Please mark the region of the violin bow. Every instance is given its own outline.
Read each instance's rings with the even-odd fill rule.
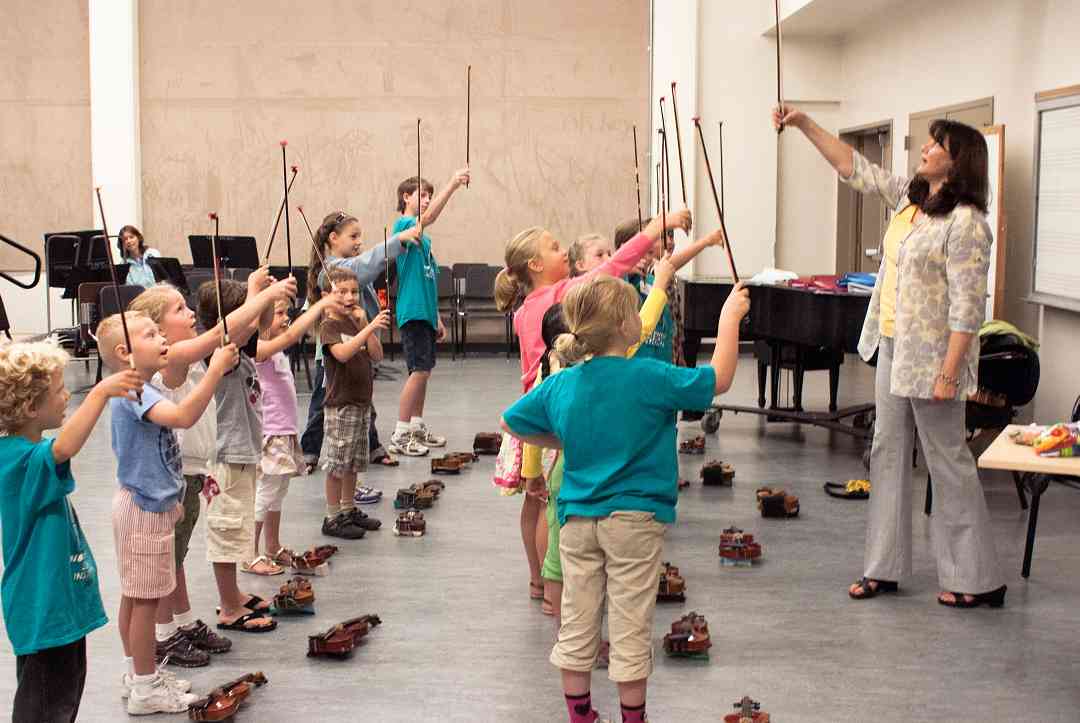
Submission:
[[[388,234],[387,227],[384,225],[384,259],[385,263],[384,268],[384,279],[387,304],[387,311],[391,310],[389,270],[388,241]]]
[[[660,190],[661,244],[662,253],[667,251],[667,242],[666,214],[668,199],[663,183],[661,181]],[[665,131],[662,127],[659,131],[661,142],[661,158],[660,162],[661,174],[661,178],[663,178],[663,170],[665,165],[666,149],[667,144]]]
[[[639,172],[638,150],[638,146],[636,128],[636,124],[632,126],[633,133],[634,153],[634,163],[635,183],[637,198],[637,213],[639,234],[642,230],[643,226],[643,221],[641,201],[641,192]]]
[[[716,185],[711,167],[703,134],[700,124],[700,118],[694,116],[693,120],[700,142],[709,180],[713,198],[718,214],[721,227],[724,237],[724,244],[735,283],[739,283],[740,280],[736,268],[731,247],[730,239],[727,234],[724,214],[720,199],[717,193]]]
[[[268,264],[272,247],[281,218],[286,209],[287,197],[283,197],[277,212],[276,217],[268,237],[266,253],[265,252],[264,263]],[[286,186],[286,190],[290,189],[294,182],[299,169],[296,164],[291,167],[292,176]]]
[[[471,64],[467,66],[467,76],[466,131],[465,147],[466,163],[466,167],[469,167],[470,157],[470,137],[471,115]],[[469,182],[466,182],[465,187],[469,188]]]
[[[719,165],[720,187],[720,206],[722,210],[726,208],[724,196],[725,183],[724,178],[724,164],[723,160],[724,156],[723,151],[724,146],[723,142],[722,121],[718,121],[719,137]]]
[[[662,96],[659,103],[660,107],[661,128],[663,141],[661,145],[661,158],[662,182],[665,186],[664,193],[665,204],[670,204],[670,171],[669,160],[667,152],[666,137],[667,136],[665,115],[664,110],[664,105],[666,98]],[[665,206],[668,210],[671,206]]]
[[[284,191],[285,219],[285,227],[284,231],[287,245],[287,263],[289,276],[293,276],[293,265],[291,251],[291,233],[289,217],[288,197],[290,185],[287,180],[287,171],[286,152],[287,140],[280,141],[282,164],[282,175]]]
[[[657,190],[656,201],[656,210],[655,215],[660,215],[660,201],[662,194],[662,182],[661,163],[657,162],[655,165],[656,177],[656,186]]]
[[[777,39],[776,44],[776,55],[777,61],[776,65],[777,105],[778,109],[783,119],[782,83],[781,54],[781,45],[782,41],[781,22],[779,6],[779,0],[774,0],[774,8],[775,14]],[[780,122],[777,129],[778,134],[784,130],[784,124]]]
[[[223,312],[221,282],[221,274],[219,268],[219,258],[217,252],[217,245],[219,234],[219,218],[217,212],[211,212],[207,215],[214,224],[214,230],[211,236],[211,246],[215,289],[218,314],[223,327],[223,333],[221,346],[224,347],[230,343],[229,334],[226,317]]]
[[[417,190],[417,215],[416,222],[422,236],[422,211],[421,207],[422,189],[421,162],[421,119],[417,117],[417,181],[418,185]]]
[[[677,149],[683,206],[688,206],[682,147],[681,144],[681,133],[679,123],[679,118],[677,109],[676,92],[676,82],[671,81],[672,109],[676,133]]]
[[[309,233],[310,238],[313,250],[320,263],[321,267],[325,270],[327,270],[327,266],[324,258],[319,248],[318,243],[315,237],[302,206],[297,205],[297,209],[301,216]],[[330,281],[331,288],[333,291],[334,286],[333,282]]]
[[[130,369],[135,370],[134,354],[119,289],[120,286],[115,264],[110,250],[108,246],[109,236],[101,194],[101,186],[96,186],[95,192],[102,224],[106,259],[108,259],[111,281],[120,315],[124,342],[128,352]]]

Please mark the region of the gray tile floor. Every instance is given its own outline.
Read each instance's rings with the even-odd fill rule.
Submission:
[[[715,642],[708,664],[658,658],[648,693],[653,721],[717,722],[744,693],[759,699],[776,721],[1080,721],[1080,639],[1075,608],[1080,590],[1078,532],[1079,493],[1057,485],[1046,494],[1031,580],[1018,576],[1026,522],[1008,478],[990,477],[984,484],[1010,589],[1005,609],[962,612],[935,604],[937,588],[922,505],[923,486],[916,486],[915,575],[901,595],[858,604],[847,599],[845,588],[861,572],[864,504],[827,498],[821,482],[862,476],[859,446],[849,438],[814,428],[764,424],[759,417],[725,415],[718,436],[710,437],[705,459],[722,458],[738,468],[734,489],[703,488],[695,481],[703,458],[680,457],[683,475],[696,483],[681,495],[678,523],[669,531],[665,557],[680,566],[690,586],[686,605],[659,606],[655,623],[656,646],[672,620],[691,608],[707,615]],[[518,532],[519,500],[500,497],[488,482],[493,459],[487,456],[464,476],[445,478],[448,488],[429,515],[429,536],[414,540],[391,535],[393,491],[429,477],[426,460],[405,460],[398,470],[373,470],[368,478],[389,496],[373,510],[387,528],[341,548],[329,577],[315,579],[317,617],[282,620],[278,631],[268,635],[234,634],[234,651],[189,674],[197,693],[249,670],[263,670],[270,680],[237,720],[256,721],[565,721],[557,672],[546,662],[554,626],[527,597],[527,572]],[[491,430],[518,388],[518,363],[494,356],[440,361],[430,387],[427,420],[450,439],[450,449],[467,449],[476,431]],[[109,514],[114,482],[108,423],[102,420],[75,464],[76,504],[100,568],[106,608],[115,617],[119,598]],[[113,721],[126,718],[117,687],[123,660],[114,622],[89,638],[90,667],[80,720]],[[338,662],[305,658],[306,636],[349,616],[377,612],[385,622],[349,660]],[[287,501],[283,540],[297,549],[321,542],[322,474],[295,480]],[[732,523],[754,532],[765,545],[765,562],[753,570],[721,569],[715,552],[719,531]],[[212,622],[215,596],[200,522],[186,568],[198,616]],[[754,508],[754,488],[764,483],[784,485],[802,498],[802,516],[790,521],[762,520]],[[862,401],[871,396],[872,374],[854,359],[843,368],[842,402]],[[402,379],[376,383],[381,433],[388,435]],[[7,713],[15,685],[14,660],[5,636],[0,657],[0,707]],[[731,400],[751,405],[757,397],[752,360],[743,357]],[[599,672],[592,685],[596,707],[617,716],[616,688]],[[808,375],[807,406],[824,406],[827,386],[821,373]],[[242,575],[249,590],[267,597],[282,580]],[[80,363],[68,366],[69,385],[88,381]],[[681,435],[696,434],[698,426],[683,424]]]

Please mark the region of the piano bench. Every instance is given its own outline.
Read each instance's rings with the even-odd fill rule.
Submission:
[[[794,390],[794,410],[803,412],[802,399],[804,372],[828,370],[830,374],[830,395],[829,412],[836,411],[839,379],[839,368],[845,359],[843,349],[810,346],[773,340],[759,340],[754,342],[754,353],[758,365],[759,407],[764,409],[766,401],[765,393],[767,376],[771,377],[771,408],[777,408],[779,403],[780,383],[780,371],[784,369],[792,371]]]

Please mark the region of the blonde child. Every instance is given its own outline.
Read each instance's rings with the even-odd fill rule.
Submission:
[[[191,428],[178,432],[185,484],[182,502],[184,514],[175,527],[176,589],[167,597],[161,599],[156,617],[156,656],[158,661],[185,667],[196,667],[209,664],[211,655],[231,650],[231,640],[212,631],[201,619],[195,617],[188,595],[184,562],[200,512],[200,496],[209,475],[216,442],[216,403],[211,399],[205,412]],[[133,300],[128,309],[146,313],[158,326],[169,345],[168,366],[154,375],[151,382],[170,402],[179,403],[198,385],[207,370],[203,361],[220,343],[223,331],[221,323],[199,336],[195,331],[195,316],[181,293],[169,284],[162,283],[149,288]],[[295,280],[289,280],[273,283],[265,266],[249,275],[247,302],[226,318],[231,331],[254,328],[262,311],[275,300],[295,293]]]
[[[258,342],[251,327],[234,330],[229,326],[230,339],[242,346],[238,362],[215,391],[217,430],[213,475],[215,482],[207,496],[207,560],[212,563],[221,603],[216,628],[249,633],[260,633],[274,630],[278,624],[270,616],[270,604],[258,596],[240,591],[237,578],[237,566],[252,559],[255,547],[255,480],[262,449],[262,390],[255,367]],[[197,315],[204,328],[214,328],[219,322],[219,307],[226,317],[245,303],[245,284],[232,280],[220,282],[220,293],[213,282],[207,282],[198,290]],[[269,327],[273,314],[273,306],[266,306],[258,320],[258,329],[263,332]],[[295,284],[289,287],[288,297],[295,293]]]
[[[3,573],[2,594],[4,623],[16,658],[17,687],[12,708],[12,721],[75,721],[78,712],[87,673],[86,635],[108,623],[100,595],[96,563],[69,497],[76,487],[69,460],[82,449],[110,398],[132,396],[142,385],[142,379],[131,369],[112,375],[95,385],[65,423],[65,412],[70,396],[62,378],[69,355],[50,342],[10,343],[0,346],[0,446],[0,525],[3,531]],[[54,439],[42,436],[46,430],[60,428]]]
[[[424,455],[429,447],[444,447],[447,439],[431,432],[423,420],[424,408],[428,381],[436,363],[436,344],[446,337],[446,329],[438,313],[437,264],[431,250],[431,241],[426,232],[439,218],[451,196],[470,181],[469,168],[459,169],[433,199],[433,185],[424,178],[410,177],[399,183],[396,195],[397,211],[401,214],[393,226],[392,233],[397,234],[420,225],[422,233],[418,241],[405,249],[397,259],[398,295],[395,316],[399,328],[409,376],[400,395],[398,418],[391,440],[390,452],[405,454],[419,452]]]
[[[739,321],[749,308],[749,294],[738,284],[722,309],[711,366],[688,370],[648,359],[626,358],[629,347],[640,339],[641,327],[636,290],[620,279],[598,276],[568,292],[562,303],[569,332],[559,337],[554,346],[561,360],[574,366],[556,375],[514,404],[502,417],[505,431],[534,445],[564,449],[565,471],[557,502],[564,585],[559,637],[550,659],[561,671],[570,723],[591,723],[598,719],[590,700],[591,673],[600,644],[600,626],[605,596],[612,641],[609,677],[618,684],[624,722],[644,722],[646,685],[652,666],[652,621],[666,525],[674,521],[677,489],[674,412],[684,406],[703,406],[729,388],[736,368]]]
[[[415,226],[390,236],[386,244],[377,243],[370,249],[362,253],[363,232],[358,220],[343,211],[327,214],[314,234],[320,252],[312,252],[308,275],[308,302],[313,305],[319,301],[323,284],[323,259],[329,267],[340,266],[353,272],[360,287],[360,302],[369,319],[374,319],[380,311],[380,302],[373,285],[375,281],[383,277],[389,262],[395,262],[407,244],[416,243],[420,235],[420,229]],[[323,401],[325,389],[321,382],[324,376],[322,345],[316,341],[316,376],[318,380],[309,409],[309,421],[301,441],[306,460],[313,468],[317,462],[323,438]],[[376,427],[376,410],[372,405],[369,429],[369,446],[372,463],[393,467],[399,464],[381,444]],[[366,487],[357,489],[356,500],[358,504],[376,503],[381,497],[381,491]],[[401,451],[408,456],[419,456],[423,453],[418,444],[410,441],[402,445]]]
[[[130,670],[123,681],[128,698],[127,710],[130,715],[183,711],[195,699],[156,671],[154,618],[160,601],[175,589],[174,526],[184,513],[180,503],[184,486],[179,446],[174,429],[189,429],[203,414],[215,388],[237,359],[237,349],[233,344],[215,351],[205,376],[188,397],[176,405],[166,399],[149,382],[154,374],[166,368],[168,345],[155,323],[142,312],[126,312],[130,349],[119,313],[102,320],[97,330],[99,352],[108,368],[121,372],[131,364],[143,382],[138,399],[115,398],[110,401],[113,451],[116,457],[119,486],[112,501],[112,522],[121,582],[120,634]]]
[[[514,313],[513,324],[519,340],[522,374],[522,392],[532,389],[544,350],[541,329],[543,316],[552,305],[560,301],[570,288],[599,274],[618,276],[629,272],[653,246],[663,230],[657,218],[607,261],[581,276],[571,278],[567,253],[556,238],[543,228],[535,227],[524,230],[508,242],[505,251],[505,268],[498,274],[495,285],[495,301],[499,310],[508,312],[521,305]],[[520,528],[530,573],[529,591],[532,599],[543,599],[543,585],[540,575],[541,564],[536,541],[541,535],[540,521],[543,504],[533,496],[525,495],[520,516]],[[504,470],[497,469],[495,483],[509,493],[520,491],[523,483],[519,443],[515,440],[505,441],[499,457],[511,460]],[[689,229],[691,221],[690,211],[683,209],[667,216],[667,227]]]
[[[327,513],[322,526],[322,534],[347,539],[360,539],[368,529],[378,529],[381,523],[356,509],[354,498],[359,473],[366,471],[368,463],[368,430],[372,392],[372,362],[382,360],[383,352],[377,332],[389,326],[389,311],[383,310],[370,323],[360,303],[359,285],[354,274],[343,268],[332,268],[324,275],[324,289],[337,300],[342,312],[329,312],[320,324],[319,333],[323,346],[327,385],[325,405],[325,435],[320,457],[327,474],[325,485]]]
[[[611,241],[601,234],[591,233],[580,237],[568,246],[568,259],[571,277],[577,277],[589,272],[609,260],[615,251]]]
[[[304,463],[298,435],[296,389],[290,363],[284,352],[300,340],[325,312],[341,313],[343,306],[334,298],[328,295],[313,305],[290,324],[289,318],[290,300],[275,302],[272,323],[260,333],[255,364],[263,394],[263,433],[262,454],[256,481],[255,514],[255,558],[241,567],[246,572],[262,575],[276,575],[285,572],[281,565],[292,565],[292,553],[280,543],[280,528],[282,503],[288,491],[290,477],[301,474]],[[264,529],[266,534],[265,549],[268,554],[259,554],[259,540]]]

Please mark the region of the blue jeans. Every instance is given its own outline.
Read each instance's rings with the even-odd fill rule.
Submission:
[[[309,406],[307,423],[301,439],[301,447],[305,457],[318,458],[320,454],[324,435],[324,402],[325,398],[324,369],[322,361],[317,361],[313,389]],[[369,425],[369,450],[373,455],[382,448],[377,432],[375,422],[377,414],[372,404]]]

